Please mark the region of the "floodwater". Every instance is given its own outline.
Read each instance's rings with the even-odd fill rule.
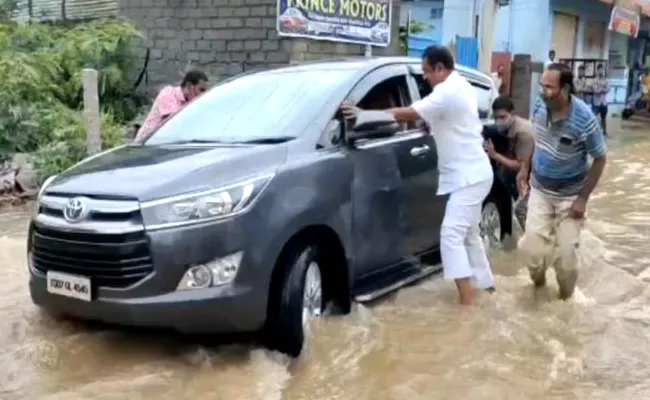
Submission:
[[[0,269],[5,282],[0,289],[0,399],[161,399],[370,400],[465,399],[473,400],[578,399],[650,399],[650,252],[647,246],[650,231],[650,151],[649,126],[627,123],[625,130],[612,128],[611,150],[606,174],[590,205],[588,229],[583,238],[580,281],[574,298],[567,303],[555,300],[558,291],[551,276],[549,291],[535,293],[524,271],[517,271],[514,251],[499,252],[492,257],[499,290],[494,296],[482,295],[477,308],[463,309],[455,304],[454,285],[435,278],[401,291],[369,307],[357,306],[350,315],[319,320],[311,324],[312,337],[302,358],[294,362],[250,344],[214,346],[170,334],[137,332],[53,318],[32,305],[28,297],[25,252],[25,213],[11,210],[0,217]]]

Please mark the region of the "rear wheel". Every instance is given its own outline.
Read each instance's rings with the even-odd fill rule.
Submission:
[[[628,109],[624,109],[621,114],[622,119],[626,120],[630,118],[633,114],[633,110]]]
[[[488,198],[483,205],[481,216],[480,226],[481,236],[483,240],[485,249],[488,253],[493,249],[501,247],[502,235],[502,228],[501,217],[498,206],[492,199]]]
[[[323,283],[317,248],[313,246],[306,246],[294,252],[293,256],[287,258],[287,263],[283,266],[286,271],[282,285],[279,301],[268,325],[268,331],[269,347],[293,357],[298,357],[303,349],[310,320],[321,316],[324,309]]]

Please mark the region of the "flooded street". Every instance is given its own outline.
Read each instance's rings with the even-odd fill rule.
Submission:
[[[128,331],[54,318],[34,307],[28,295],[25,253],[27,216],[22,210],[8,211],[0,217],[0,269],[6,281],[0,291],[0,400],[27,399],[62,400],[75,399],[219,399],[318,400],[517,399],[650,399],[650,248],[650,169],[650,125],[630,122],[622,132],[614,121],[606,174],[590,203],[588,229],[583,238],[580,279],[574,299],[567,303],[556,301],[557,287],[549,274],[549,291],[535,294],[525,271],[517,271],[514,251],[494,254],[493,262],[498,284],[497,295],[480,297],[479,307],[465,310],[456,305],[454,285],[436,278],[401,291],[370,307],[357,306],[350,315],[315,321],[311,326],[312,338],[301,360],[291,363],[283,357],[251,345],[204,346],[177,335]]]

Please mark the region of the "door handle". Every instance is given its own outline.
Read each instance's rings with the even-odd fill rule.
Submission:
[[[428,145],[424,145],[420,147],[415,147],[411,148],[410,152],[411,156],[418,157],[423,155],[427,153],[430,149]]]

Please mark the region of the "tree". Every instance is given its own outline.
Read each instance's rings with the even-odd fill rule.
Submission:
[[[403,54],[408,54],[408,35],[406,27],[400,27],[399,36],[400,48]],[[416,21],[410,21],[410,34],[417,34],[422,32],[426,30],[426,25],[420,22]]]

